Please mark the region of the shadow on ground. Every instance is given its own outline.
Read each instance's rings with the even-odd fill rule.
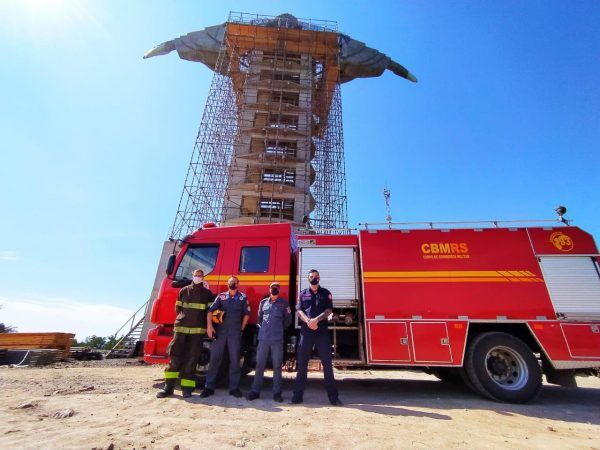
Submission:
[[[518,415],[577,423],[600,424],[600,389],[586,388],[567,388],[545,384],[537,399],[528,404],[516,404],[500,403],[485,399],[473,394],[465,385],[448,383],[435,380],[420,380],[377,378],[354,378],[350,375],[343,375],[343,379],[338,381],[338,386],[345,408],[351,408],[370,413],[392,416],[412,416],[440,420],[452,420],[442,411],[461,409],[493,411],[504,416]],[[226,387],[217,390],[215,395],[205,399],[199,398],[199,388],[193,396],[185,401],[196,404],[207,404],[232,408],[251,408],[274,412],[282,410],[281,405],[272,401],[270,379],[265,376],[265,384],[261,393],[261,398],[252,402],[230,396]],[[312,408],[331,407],[328,402],[321,378],[309,379],[305,393],[303,407]],[[293,387],[293,379],[284,379],[284,406],[289,401]],[[252,377],[244,377],[241,387],[245,394],[249,389]],[[163,386],[160,381],[153,385],[157,389]],[[425,411],[420,409],[437,410],[437,411]]]

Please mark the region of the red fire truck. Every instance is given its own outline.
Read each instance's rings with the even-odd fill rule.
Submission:
[[[541,389],[543,373],[549,383],[574,386],[576,374],[595,374],[600,366],[600,298],[599,253],[592,237],[577,227],[555,224],[545,227],[498,227],[435,229],[362,229],[355,234],[337,235],[295,235],[290,224],[275,224],[220,227],[209,224],[178,242],[179,251],[171,257],[158,295],[153,304],[151,319],[157,326],[151,330],[145,343],[144,360],[150,363],[165,363],[167,346],[173,334],[174,304],[179,289],[189,283],[193,269],[203,268],[213,293],[225,291],[227,278],[234,274],[240,279],[240,288],[248,297],[253,313],[243,339],[243,367],[248,372],[252,368],[256,343],[256,311],[260,300],[268,295],[268,285],[275,280],[282,285],[282,294],[293,305],[299,291],[308,286],[306,276],[309,269],[319,269],[322,285],[331,291],[334,299],[334,312],[329,322],[335,365],[422,369],[445,380],[462,380],[477,393],[498,401],[523,402],[533,399]],[[297,319],[286,335],[286,365],[293,369],[298,327]],[[208,340],[198,363],[201,369],[208,363],[210,344]]]

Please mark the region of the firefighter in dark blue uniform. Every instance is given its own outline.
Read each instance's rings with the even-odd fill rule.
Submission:
[[[291,403],[296,404],[303,402],[303,395],[306,384],[308,363],[315,344],[323,367],[325,387],[331,404],[337,406],[342,406],[335,383],[332,362],[332,350],[327,323],[328,317],[332,312],[333,308],[331,292],[319,285],[320,279],[319,272],[312,268],[308,274],[308,280],[311,286],[300,293],[296,307],[296,311],[301,323],[300,339],[297,354],[297,374],[294,391]]]
[[[282,402],[282,371],[284,340],[284,331],[290,326],[292,319],[289,303],[279,296],[280,285],[277,281],[270,284],[270,295],[262,300],[259,306],[257,324],[259,326],[257,356],[255,375],[251,389],[248,393],[246,398],[251,401],[259,397],[269,353],[271,355],[273,370],[273,399],[277,402]]]
[[[242,393],[239,388],[241,372],[240,365],[240,357],[241,335],[249,320],[250,308],[247,301],[246,295],[238,290],[239,280],[233,275],[228,281],[228,290],[218,295],[209,310],[207,317],[207,333],[209,338],[215,337],[215,330],[212,319],[213,312],[220,310],[224,312],[223,321],[216,329],[216,338],[212,343],[209,367],[206,379],[205,389],[201,392],[201,397],[205,398],[214,394],[220,364],[226,347],[229,353],[229,394],[235,397],[241,397]]]

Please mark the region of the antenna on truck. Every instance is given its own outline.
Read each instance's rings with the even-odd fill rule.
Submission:
[[[388,224],[388,228],[391,229],[392,225],[391,221],[392,221],[390,205],[390,199],[391,193],[387,186],[383,189],[383,193],[386,205],[386,210],[387,214],[385,220],[386,220]]]

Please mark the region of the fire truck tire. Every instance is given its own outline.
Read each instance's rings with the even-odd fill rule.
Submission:
[[[532,351],[523,341],[509,334],[498,332],[489,332],[476,336],[469,346],[465,358],[465,369],[469,379],[474,387],[480,394],[496,401],[514,403],[523,403],[533,400],[540,392],[542,385],[542,372],[538,361]]]
[[[469,378],[469,377],[464,367],[462,367],[457,370],[462,381],[467,388],[474,393],[478,395],[481,395],[480,391],[475,387]]]

